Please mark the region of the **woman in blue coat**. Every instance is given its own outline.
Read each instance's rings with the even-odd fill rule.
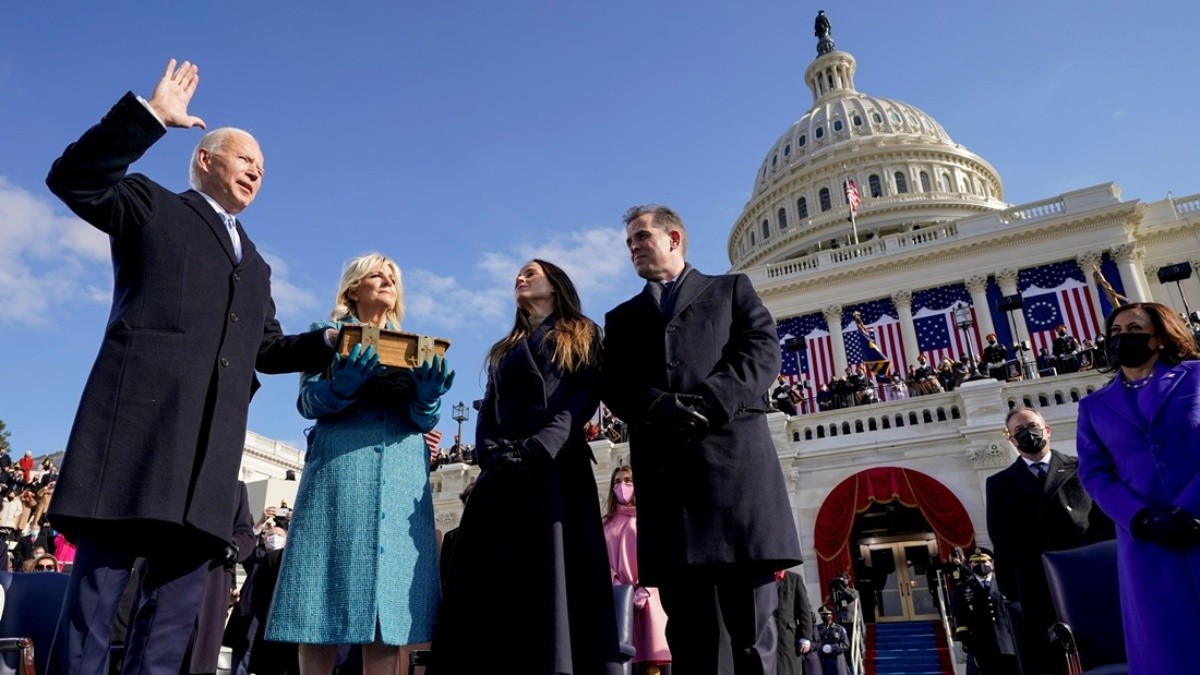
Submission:
[[[523,266],[515,279],[516,315],[512,332],[493,346],[487,358],[488,381],[477,424],[477,451],[482,471],[468,500],[459,528],[433,647],[434,671],[440,675],[603,675],[620,673],[612,589],[591,454],[583,429],[598,408],[600,341],[598,326],[581,314],[578,296],[568,276],[553,264],[536,259]]]
[[[440,417],[440,398],[452,385],[453,373],[439,357],[413,371],[414,386],[401,394],[381,386],[363,386],[380,368],[373,347],[356,346],[348,357],[336,359],[330,378],[311,372],[302,376],[298,406],[302,416],[315,420],[266,633],[266,640],[300,643],[301,673],[331,673],[338,644],[363,644],[364,673],[397,673],[398,646],[429,641],[440,595],[432,497],[428,481],[429,461],[423,434],[434,427]],[[350,261],[343,272],[330,322],[320,322],[314,326],[339,328],[343,324],[363,323],[398,331],[403,314],[402,288],[397,264],[381,254],[369,254]]]
[[[1080,461],[1079,477],[1094,500],[1117,524],[1119,584],[1127,654],[1131,675],[1193,672],[1200,659],[1200,497],[1200,361],[1192,332],[1168,307],[1157,303],[1135,303],[1117,308],[1106,320],[1108,360],[1119,372],[1105,387],[1081,400],[1078,424],[1077,449]]]

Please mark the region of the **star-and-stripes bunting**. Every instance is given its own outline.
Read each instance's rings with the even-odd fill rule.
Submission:
[[[898,314],[890,297],[869,302],[845,307],[843,314],[843,339],[846,346],[847,364],[854,365],[859,363],[877,361],[881,358],[890,362],[890,371],[904,373],[907,367],[907,359],[904,352],[902,334]],[[854,312],[858,312],[865,326],[873,333],[879,355],[872,355],[865,338],[854,322],[853,318]],[[875,370],[877,376],[883,374]]]
[[[1043,347],[1052,350],[1056,326],[1065,324],[1069,334],[1081,342],[1085,339],[1094,339],[1102,331],[1086,278],[1075,261],[1069,260],[1029,269],[1020,270],[1018,278],[1018,289],[1024,299],[1023,312],[1033,349],[1037,352]]]
[[[976,308],[972,307],[973,327],[966,333],[955,324],[953,310],[960,303],[971,305],[971,297],[964,284],[958,283],[930,289],[914,291],[912,304],[913,312],[913,321],[920,353],[925,356],[929,365],[935,367],[945,359],[956,360],[969,352],[967,340],[971,341],[970,352],[977,357],[981,355],[979,332]]]
[[[430,453],[430,461],[434,462],[437,460],[439,452],[439,445],[442,438],[442,433],[435,429],[424,434],[424,440]]]
[[[834,363],[830,336],[824,315],[818,312],[801,316],[784,319],[777,324],[777,330],[782,344],[794,340],[806,346],[803,350],[782,349],[782,365],[781,374],[791,383],[806,380],[810,381],[810,386],[805,392],[807,396],[815,397],[819,385],[829,382],[834,376]]]

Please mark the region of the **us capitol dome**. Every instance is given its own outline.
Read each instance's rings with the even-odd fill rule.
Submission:
[[[728,255],[734,270],[799,258],[827,248],[855,243],[844,186],[847,177],[855,183],[862,199],[856,220],[859,241],[952,221],[962,217],[1007,207],[999,174],[984,159],[955,143],[938,122],[921,109],[898,100],[865,94],[855,89],[856,60],[850,53],[837,50],[828,35],[818,43],[818,57],[805,69],[804,80],[812,93],[812,107],[770,146],[754,179],[753,195],[733,228],[728,241]]]

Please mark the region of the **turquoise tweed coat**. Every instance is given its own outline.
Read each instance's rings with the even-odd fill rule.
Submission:
[[[429,453],[422,436],[439,421],[440,403],[433,415],[413,420],[408,400],[384,400],[368,393],[351,400],[339,400],[318,372],[302,375],[298,407],[304,418],[316,419],[296,502],[266,633],[267,640],[313,644],[348,644],[373,642],[377,622],[384,644],[399,645],[429,641],[440,596],[432,497],[428,479]],[[335,322],[318,322],[313,328],[341,327]]]

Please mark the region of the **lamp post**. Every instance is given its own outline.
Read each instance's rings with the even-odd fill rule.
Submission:
[[[456,421],[458,425],[458,430],[456,440],[460,447],[459,449],[461,453],[461,434],[463,422],[469,419],[469,410],[465,403],[461,401],[452,406],[452,419]]]
[[[971,311],[970,306],[960,301],[955,307],[953,311],[956,326],[963,331],[964,339],[967,345],[970,369],[966,381],[978,379],[979,375],[974,356],[969,331],[974,325],[974,321]]]

